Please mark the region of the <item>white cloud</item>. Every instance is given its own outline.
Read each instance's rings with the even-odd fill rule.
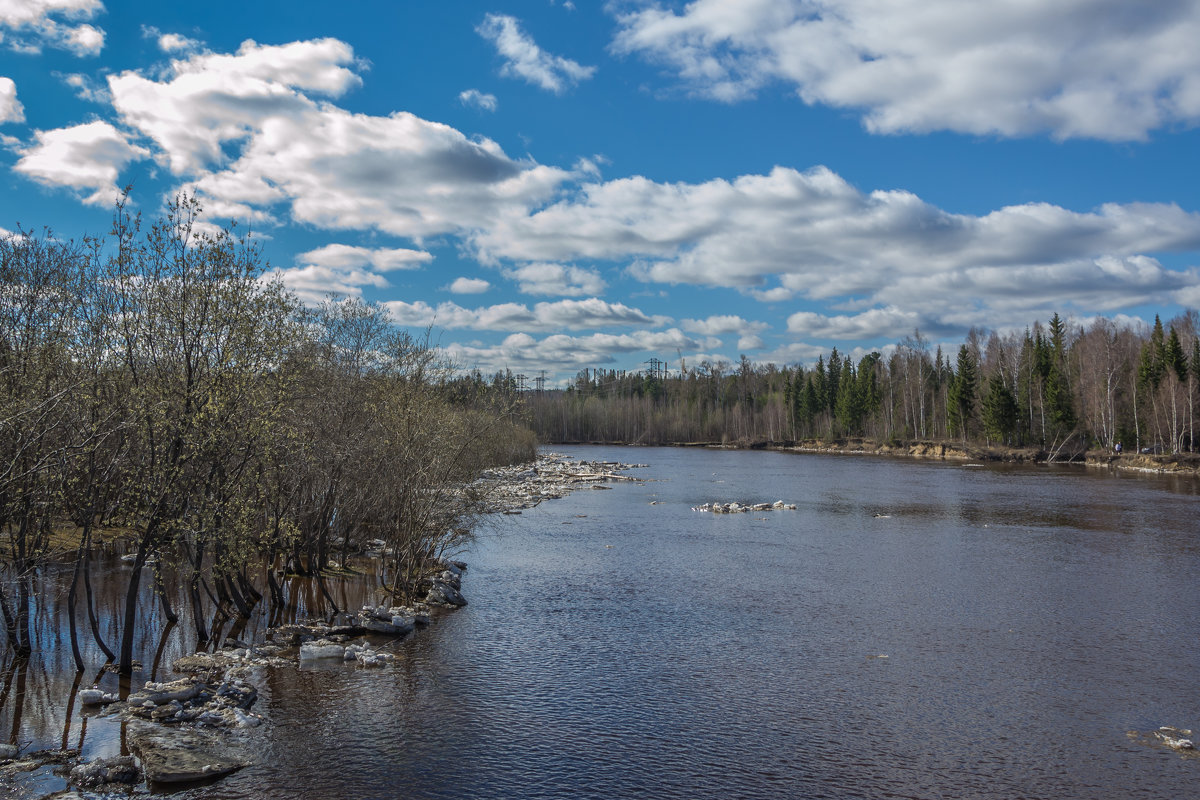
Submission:
[[[739,316],[733,315],[715,315],[702,320],[692,319],[684,319],[679,322],[684,331],[706,335],[717,336],[735,333],[743,335],[760,333],[766,330],[769,326],[761,322],[750,322]]]
[[[480,294],[485,292],[492,286],[487,280],[474,278],[458,277],[445,289],[455,294]]]
[[[334,243],[296,256],[297,262],[337,269],[368,267],[375,271],[384,272],[388,271],[417,269],[433,260],[433,255],[425,251],[401,248],[379,248],[375,249]]]
[[[500,74],[518,77],[543,89],[559,94],[583,80],[590,78],[595,73],[595,67],[581,65],[573,60],[549,54],[540,48],[529,35],[523,31],[518,20],[511,16],[496,14],[488,14],[484,21],[476,30],[484,38],[492,42],[505,61]]]
[[[195,173],[208,164],[223,162],[223,144],[251,139],[266,119],[298,118],[317,109],[316,104],[301,93],[301,89],[336,97],[360,83],[360,78],[345,65],[354,62],[351,47],[331,38],[276,46],[260,46],[252,41],[243,42],[237,55],[203,54],[172,62],[170,80],[160,83],[131,70],[107,78],[115,107],[123,122],[156,142],[164,160],[175,174]]]
[[[102,51],[105,41],[105,32],[88,24],[82,24],[63,31],[62,43],[65,48],[72,51],[76,56],[95,55]]]
[[[20,122],[24,121],[23,107],[17,98],[16,84],[12,79],[5,77],[0,77],[0,124],[10,122]]]
[[[784,287],[776,287],[769,289],[750,289],[746,290],[748,294],[765,303],[773,303],[784,302],[790,300],[794,297],[795,293],[791,290]]]
[[[747,351],[760,349],[765,346],[761,337],[752,334],[739,337],[738,344],[738,349],[743,352]]]
[[[123,122],[154,141],[156,157],[176,174],[189,177],[210,211],[220,208],[241,216],[251,209],[270,219],[281,206],[293,220],[330,229],[375,230],[415,238],[482,227],[509,205],[520,208],[546,200],[571,173],[509,158],[493,140],[469,138],[453,128],[400,111],[385,117],[351,113],[328,102],[315,102],[305,92],[336,96],[360,84],[352,49],[340,41],[328,39],[274,46],[245,42],[235,56],[204,54],[172,62],[170,75],[159,81],[131,71],[109,78],[114,104]]]
[[[16,34],[9,44],[10,48],[21,52],[38,53],[42,45],[68,50],[77,56],[97,55],[103,47],[105,39],[104,31],[79,20],[91,19],[105,8],[99,0],[3,0],[0,4],[0,40],[4,28]]]
[[[165,33],[156,26],[142,24],[141,31],[143,38],[154,40],[160,50],[165,53],[172,53],[176,54],[199,51],[203,46],[202,42],[177,33]]]
[[[1129,3],[1118,0],[1077,0],[1041,3],[1013,0],[976,4],[950,0],[894,0],[884,3],[867,0],[696,0],[677,12],[653,2],[619,16],[619,29],[612,46],[617,53],[638,53],[671,69],[692,91],[726,101],[740,101],[775,80],[793,85],[804,102],[862,110],[867,128],[880,133],[942,131],[1019,136],[1049,132],[1058,138],[1143,139],[1156,128],[1200,122],[1200,5],[1193,2]]]
[[[1187,251],[1200,247],[1200,215],[1169,204],[1110,204],[1085,213],[1046,204],[1013,205],[982,216],[950,214],[902,191],[862,192],[825,167],[803,172],[778,167],[769,173],[696,184],[661,184],[639,177],[583,185],[577,194],[526,215],[505,215],[498,225],[473,235],[473,243],[484,259],[513,261],[626,260],[632,276],[647,282],[738,288],[774,302],[789,295],[840,303],[857,309],[890,305],[944,314],[961,307],[976,315],[990,309],[1007,312],[1009,302],[1029,308],[1036,298],[1054,295],[1062,304],[1131,306],[1163,300],[1198,279],[1195,270],[1169,270],[1145,254],[1163,251]]]
[[[334,243],[295,256],[298,267],[272,270],[265,277],[273,278],[277,277],[303,301],[309,303],[320,302],[330,295],[347,296],[361,296],[363,287],[387,288],[390,284],[381,273],[390,271],[418,269],[433,259],[432,254],[424,251],[400,248],[370,248]]]
[[[550,263],[532,263],[504,271],[505,276],[518,282],[521,293],[536,295],[575,296],[596,295],[602,293],[607,285],[596,271],[573,266]]]
[[[828,316],[811,312],[797,312],[788,317],[787,324],[788,331],[799,335],[822,339],[847,340],[876,340],[880,338],[901,338],[918,328],[926,329],[930,327],[918,313],[893,307],[871,309],[856,315]]]
[[[448,330],[463,329],[498,331],[527,331],[544,332],[560,330],[578,330],[601,327],[661,327],[670,323],[670,318],[650,315],[620,303],[613,304],[594,298],[583,300],[566,300],[538,303],[531,309],[524,304],[506,303],[474,309],[468,309],[451,302],[440,303],[435,307],[423,301],[414,302],[394,301],[383,303],[398,324],[415,327],[434,326]]]
[[[302,301],[311,304],[315,304],[327,299],[330,295],[359,297],[362,293],[362,286],[372,286],[378,288],[386,288],[389,284],[383,276],[365,269],[342,269],[319,265],[308,265],[300,267],[285,269],[273,269],[264,274],[263,279],[268,280],[278,278]]]
[[[460,92],[459,97],[460,102],[464,105],[487,111],[495,111],[498,107],[498,101],[495,95],[485,93],[475,89],[469,89]]]
[[[508,369],[518,372],[533,372],[544,369],[549,373],[573,373],[583,368],[614,364],[618,357],[636,353],[667,355],[673,357],[681,350],[690,364],[696,351],[710,344],[690,337],[674,328],[661,331],[638,331],[619,335],[600,333],[583,336],[551,335],[539,340],[526,333],[513,333],[496,346],[476,343],[451,343],[443,347],[456,363],[466,368],[478,368],[485,372]]]
[[[74,90],[76,97],[84,101],[102,104],[111,104],[112,98],[107,89],[96,84],[92,78],[84,74],[72,73],[66,74],[55,72],[54,75]]]
[[[198,49],[201,45],[201,43],[193,39],[174,33],[167,33],[158,37],[157,43],[160,49],[166,53],[174,53],[184,51],[192,51]]]
[[[107,122],[97,121],[66,128],[35,132],[37,143],[20,151],[21,157],[13,169],[47,186],[66,187],[89,193],[82,198],[86,204],[108,205],[115,201],[119,193],[116,183],[120,170],[130,162],[149,157],[147,149],[129,143],[123,134]]]

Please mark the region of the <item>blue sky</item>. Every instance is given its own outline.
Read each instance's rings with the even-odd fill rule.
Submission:
[[[332,292],[383,302],[398,323],[433,335],[461,366],[570,379],[582,368],[637,369],[649,358],[809,363],[832,347],[851,354],[886,348],[917,329],[935,342],[958,343],[972,325],[1007,332],[1059,313],[1083,325],[1100,315],[1132,323],[1200,305],[1200,1],[1138,4],[1120,0],[996,0],[983,6],[951,0],[699,0],[695,2],[307,2],[118,3],[95,0],[0,0],[0,229],[51,229],[65,237],[106,233],[117,188],[132,183],[134,204],[153,215],[179,190],[197,193],[212,224],[247,223],[261,236],[273,273],[312,303]]]

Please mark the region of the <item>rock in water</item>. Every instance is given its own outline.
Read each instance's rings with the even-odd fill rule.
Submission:
[[[424,602],[430,605],[464,606],[468,603],[459,590],[446,583],[434,580]]]
[[[100,759],[73,767],[69,773],[68,784],[86,789],[104,789],[116,784],[133,784],[141,781],[141,771],[131,755],[111,758]]]
[[[148,781],[156,783],[183,783],[224,776],[250,764],[229,751],[229,746],[218,736],[199,730],[174,727],[167,729],[138,726],[131,730],[128,744],[140,759]]]
[[[345,646],[325,640],[320,640],[315,642],[307,642],[301,645],[300,652],[300,660],[331,659],[344,659]]]

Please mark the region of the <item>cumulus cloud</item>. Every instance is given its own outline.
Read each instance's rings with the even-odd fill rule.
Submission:
[[[331,295],[342,296],[361,296],[363,287],[387,288],[389,284],[383,273],[399,270],[418,269],[433,260],[433,255],[425,251],[400,248],[371,248],[335,243],[296,255],[297,268],[276,269],[267,273],[267,279],[278,278],[303,301],[309,303],[319,302]]]
[[[154,141],[161,150],[160,156],[176,175],[199,171],[205,165],[223,160],[222,145],[250,139],[268,119],[299,118],[318,107],[302,90],[336,97],[360,83],[359,76],[346,66],[354,62],[351,47],[331,38],[276,46],[261,46],[250,40],[243,43],[236,55],[206,53],[171,62],[169,80],[157,81],[130,70],[107,78],[115,107],[123,122]]]
[[[764,343],[761,337],[754,335],[745,335],[738,338],[738,349],[743,352],[760,349],[764,347]]]
[[[1194,1],[1132,4],[1118,0],[1078,0],[1068,3],[1031,3],[1024,0],[998,0],[981,5],[949,0],[901,0],[885,3],[846,0],[752,0],[732,4],[723,0],[695,0],[678,12],[652,2],[618,15],[619,30],[611,47],[620,54],[639,54],[670,69],[694,92],[732,103],[775,81],[793,85],[804,102],[862,110],[866,128],[879,133],[943,131],[1020,136],[1049,132],[1057,138],[1144,139],[1152,130],[1176,124],[1195,125],[1200,116],[1200,7]]]
[[[526,333],[514,333],[495,346],[478,343],[451,343],[443,347],[455,362],[467,368],[477,368],[485,372],[508,369],[520,372],[544,369],[548,372],[573,373],[583,368],[616,363],[617,357],[636,353],[653,354],[673,354],[682,351],[690,362],[696,351],[711,344],[688,336],[676,328],[660,331],[636,331],[620,335],[601,333],[579,336],[557,334],[538,339]]]
[[[856,312],[875,307],[925,308],[947,316],[959,308],[976,315],[1032,306],[1033,298],[1054,296],[1063,305],[1128,307],[1161,301],[1198,280],[1196,270],[1169,270],[1148,254],[1200,248],[1200,215],[1171,204],[1109,204],[1085,213],[1043,203],[1007,207],[982,216],[950,214],[905,191],[862,192],[825,167],[801,172],[778,167],[769,173],[695,184],[665,184],[638,177],[584,184],[577,193],[525,215],[506,215],[492,228],[474,233],[472,241],[483,259],[516,261],[625,260],[633,277],[647,282],[736,288],[773,302],[796,296],[841,304]]]
[[[266,227],[288,219],[319,228],[404,236],[421,249],[428,237],[458,238],[463,251],[515,282],[528,294],[582,299],[530,306],[514,303],[475,309],[450,304],[394,303],[396,317],[460,329],[537,332],[611,326],[662,328],[667,319],[594,298],[607,289],[601,269],[617,269],[647,284],[652,296],[677,283],[733,290],[766,303],[804,301],[816,316],[795,316],[791,336],[827,337],[906,334],[916,312],[922,330],[948,330],[1040,318],[1050,297],[1061,313],[1111,311],[1193,299],[1200,273],[1159,262],[1161,255],[1200,249],[1200,215],[1171,204],[1111,204],[1080,212],[1041,202],[1007,207],[980,215],[952,214],[902,190],[862,191],[823,166],[803,172],[785,167],[725,180],[666,183],[639,176],[604,181],[594,162],[582,160],[568,170],[510,157],[497,143],[401,111],[383,117],[351,113],[334,102],[360,84],[360,64],[345,43],[324,39],[268,47],[247,41],[233,56],[208,53],[179,56],[164,73],[128,72],[108,77],[121,128],[103,122],[37,133],[35,143],[18,146],[18,171],[42,183],[76,188],[90,202],[110,202],[120,169],[134,159],[154,157],[200,197],[210,217],[244,219]],[[312,251],[280,275],[309,298],[385,286],[388,270],[421,266],[432,258],[425,250],[359,248],[338,244]],[[743,350],[759,347],[766,331],[723,315],[679,323],[691,336],[736,336]],[[455,281],[449,291],[481,286]]]
[[[347,44],[330,38],[270,47],[246,41],[235,56],[207,53],[173,61],[169,75],[160,80],[130,71],[108,78],[113,101],[122,121],[154,143],[156,158],[179,176],[189,176],[212,214],[218,207],[240,217],[253,210],[267,220],[284,209],[293,220],[329,229],[376,230],[417,239],[484,226],[505,207],[540,203],[573,173],[511,158],[492,140],[469,138],[452,127],[402,112],[379,116],[352,113],[308,94],[337,97],[360,84],[353,52]]]
[[[367,269],[355,268],[338,268],[321,265],[311,264],[305,266],[283,269],[277,268],[264,273],[264,280],[278,279],[302,301],[312,305],[331,297],[361,296],[363,287],[386,288],[389,284],[384,277]]]
[[[24,121],[23,107],[17,98],[16,86],[14,81],[6,77],[0,77],[0,124],[10,122],[20,122]]]
[[[508,303],[469,309],[447,301],[434,306],[422,301],[413,302],[394,301],[383,303],[398,324],[415,327],[435,326],[446,329],[468,329],[498,331],[535,331],[578,330],[602,327],[661,327],[670,323],[670,318],[648,314],[620,303],[611,304],[595,298],[583,300],[566,300],[538,303],[531,309],[524,304]]]
[[[433,255],[425,251],[401,248],[370,248],[333,243],[296,256],[297,262],[337,269],[365,267],[382,272],[401,270],[417,269],[433,260]]]
[[[487,280],[475,278],[458,277],[445,289],[455,294],[481,294],[487,291],[491,285]]]
[[[812,312],[797,312],[788,317],[787,324],[788,331],[799,335],[822,339],[847,340],[875,340],[881,338],[900,338],[911,333],[914,329],[931,327],[924,324],[925,320],[915,312],[902,310],[894,307],[872,309],[858,314],[835,316],[828,316]]]
[[[573,60],[547,53],[522,29],[518,20],[510,16],[490,13],[476,30],[481,36],[494,44],[499,54],[505,59],[501,74],[520,78],[531,84],[558,94],[592,76],[595,71],[595,67],[581,65]]]
[[[743,335],[761,333],[769,327],[766,323],[748,321],[737,315],[715,315],[702,320],[692,319],[684,319],[680,321],[680,326],[684,330],[689,332],[713,336],[725,335],[735,333]]]
[[[475,89],[463,90],[459,95],[459,100],[464,105],[491,112],[498,108],[498,101],[495,95],[485,93]]]
[[[127,163],[149,157],[149,151],[128,141],[123,134],[107,122],[97,121],[72,127],[35,132],[36,144],[20,150],[21,157],[13,169],[47,186],[71,188],[81,192],[83,202],[95,205],[108,205],[115,201],[119,193],[116,183],[119,172]]]
[[[267,46],[246,41],[235,55],[204,54],[173,61],[169,76],[160,80],[129,71],[108,79],[120,120],[152,140],[157,158],[176,174],[189,176],[210,210],[220,206],[240,215],[251,208],[268,217],[285,210],[296,221],[330,229],[373,230],[417,238],[484,226],[510,204],[522,207],[548,198],[572,173],[509,157],[493,140],[468,138],[454,128],[399,111],[386,117],[351,113],[327,101],[318,102],[307,94],[337,97],[360,83],[352,48],[334,39]]]
[[[573,296],[596,295],[602,293],[606,287],[606,283],[596,271],[573,266],[551,263],[532,263],[503,271],[505,276],[518,282],[521,293],[536,295]]]
[[[78,56],[97,55],[103,47],[105,39],[104,31],[80,20],[91,19],[105,8],[99,0],[7,0],[0,3],[0,32],[7,30],[14,34],[9,40],[10,48],[22,52],[39,52],[43,45],[67,50]]]
[[[158,37],[157,43],[161,51],[168,53],[174,53],[182,51],[189,51],[198,49],[201,45],[201,43],[193,39],[174,33],[167,33]]]

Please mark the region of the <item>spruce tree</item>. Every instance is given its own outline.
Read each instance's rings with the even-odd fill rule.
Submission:
[[[1163,362],[1165,367],[1171,369],[1176,375],[1181,383],[1186,383],[1188,370],[1187,358],[1176,330],[1172,325],[1163,350]]]
[[[973,412],[978,379],[976,366],[969,350],[965,344],[960,347],[957,362],[957,369],[949,383],[947,401],[949,422],[952,434],[959,434],[965,443],[968,435],[970,420]]]
[[[1015,397],[999,376],[993,376],[988,382],[988,391],[983,400],[981,412],[983,426],[988,436],[1006,444],[1010,443],[1016,428],[1018,410]]]
[[[845,435],[858,435],[861,431],[861,422],[863,411],[861,399],[859,395],[857,381],[853,366],[848,358],[843,360],[836,405],[836,418]]]
[[[836,347],[832,349],[828,365],[828,381],[826,387],[826,395],[825,399],[826,407],[831,414],[835,413],[840,384],[842,369],[842,362]]]

